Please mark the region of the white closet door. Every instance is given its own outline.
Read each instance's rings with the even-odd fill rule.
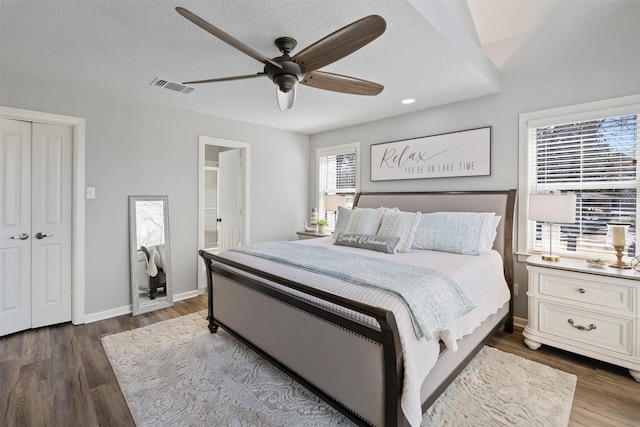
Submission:
[[[71,320],[71,211],[72,137],[71,128],[63,126],[39,124],[2,119],[2,152],[1,165],[2,193],[0,210],[2,230],[0,269],[0,336],[23,330]]]
[[[32,328],[64,322],[71,320],[71,184],[72,158],[72,132],[71,127],[34,123],[32,141],[32,217],[31,221],[32,241]]]
[[[0,123],[1,142],[0,161],[0,195],[0,335],[3,335],[30,328],[31,324],[31,200],[31,123],[12,120],[2,119]]]

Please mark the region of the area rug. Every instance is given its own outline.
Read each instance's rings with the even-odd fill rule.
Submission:
[[[341,414],[221,329],[214,335],[208,331],[204,311],[125,332],[104,337],[102,342],[137,426],[345,426],[353,424]],[[481,351],[423,417],[422,426],[567,426],[576,384],[576,376],[485,346]]]

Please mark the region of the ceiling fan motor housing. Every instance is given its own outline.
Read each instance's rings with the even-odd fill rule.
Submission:
[[[264,71],[274,83],[278,86],[279,90],[285,93],[291,91],[294,86],[302,79],[303,75],[301,68],[297,63],[293,61],[289,54],[297,46],[297,41],[290,37],[279,37],[273,42],[284,55],[272,59],[283,67],[281,69],[270,63],[265,63]]]
[[[279,88],[283,92],[288,92],[302,79],[303,74],[299,65],[291,60],[291,56],[286,55],[272,59],[281,65],[282,69],[279,68],[269,63],[265,64],[264,71],[269,77]]]

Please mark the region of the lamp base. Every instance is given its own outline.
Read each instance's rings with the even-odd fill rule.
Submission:
[[[556,255],[542,255],[542,259],[546,261],[559,261],[560,259],[560,257]]]
[[[622,261],[622,253],[624,249],[624,246],[614,246],[616,253],[617,260],[609,264],[607,264],[611,267],[623,269],[631,269],[631,265],[628,264]]]
[[[623,269],[631,269],[631,266],[621,261],[617,261],[609,264],[607,264],[611,267]]]

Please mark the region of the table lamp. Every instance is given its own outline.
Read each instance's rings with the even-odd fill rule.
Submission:
[[[336,221],[338,206],[345,206],[346,202],[346,198],[345,196],[333,194],[334,195],[325,195],[324,200],[324,209],[326,213],[330,212],[333,213],[333,217],[331,226],[334,226]]]
[[[530,194],[529,199],[529,206],[528,219],[536,221],[547,222],[549,229],[549,244],[548,253],[546,253],[542,247],[542,259],[548,261],[559,261],[560,257],[553,254],[553,231],[555,223],[574,223],[576,216],[576,194],[570,194],[561,195],[551,192],[547,194]]]

